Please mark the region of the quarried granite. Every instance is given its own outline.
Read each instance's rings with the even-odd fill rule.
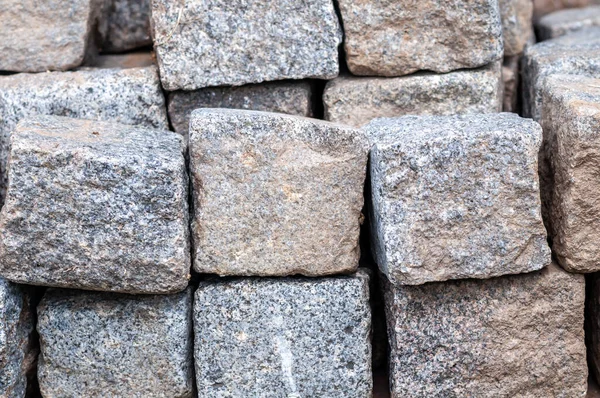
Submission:
[[[500,10],[502,18],[504,49],[504,56],[516,56],[522,53],[533,35],[532,17],[533,15],[533,4],[532,0],[499,0]]]
[[[150,6],[151,0],[102,0],[107,3],[105,7],[104,19],[101,30],[102,41],[101,48],[103,52],[118,53],[132,50],[141,47],[150,46],[152,42],[150,24]]]
[[[596,5],[583,8],[569,9],[558,11],[543,17],[536,23],[536,29],[539,40],[545,40],[558,37],[584,29],[588,27],[600,26],[600,5]]]

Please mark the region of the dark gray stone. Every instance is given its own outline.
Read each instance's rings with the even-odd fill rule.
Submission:
[[[102,42],[101,47],[103,52],[122,52],[131,50],[142,47],[151,45],[152,41],[150,27],[150,4],[151,0],[103,0],[107,1],[106,12],[103,18],[105,18],[102,34]]]

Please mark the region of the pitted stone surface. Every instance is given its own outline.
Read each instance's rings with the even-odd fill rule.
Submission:
[[[600,26],[600,5],[583,8],[562,10],[542,17],[536,24],[539,40],[545,40],[561,36],[581,30],[585,28],[596,26]]]
[[[193,112],[190,123],[190,168],[193,186],[193,201],[195,212],[192,224],[192,234],[194,241],[194,267],[197,272],[224,275],[284,275],[299,274],[313,276],[352,272],[359,266],[359,233],[368,148],[365,136],[353,128],[312,119],[273,113],[224,109],[200,109]]]
[[[600,271],[600,243],[596,233],[600,215],[600,191],[596,176],[600,173],[600,80],[579,76],[555,75],[548,78],[543,90],[542,123],[544,131],[544,157],[548,160],[547,175],[543,180],[549,185],[542,190],[549,209],[549,216],[547,222],[551,225],[552,247],[558,261],[564,268],[572,272],[593,272]]]
[[[523,112],[525,117],[531,117],[535,120],[540,120],[542,101],[541,91],[545,80],[548,76],[555,74],[581,75],[592,77],[600,77],[600,27],[593,27],[527,47],[523,62]]]
[[[311,78],[330,79],[337,76],[339,70],[337,46],[342,42],[342,32],[334,9],[333,0],[307,0],[300,2],[292,0],[259,0],[241,3],[228,0],[188,0],[182,2],[167,0],[152,0],[152,14],[154,42],[163,86],[166,90],[193,90],[204,87],[226,85],[240,85],[274,80]]]
[[[521,54],[528,42],[533,36],[532,18],[533,14],[533,4],[532,0],[499,0],[500,10],[502,18],[504,49],[504,56],[515,56]]]
[[[192,294],[191,289],[174,295],[139,296],[54,289],[49,289],[38,307],[38,331],[40,335],[41,347],[38,376],[42,395],[46,397],[124,397],[141,398],[166,397],[191,398],[193,381]]]
[[[95,5],[97,0],[1,0],[0,7],[0,70],[20,72],[43,72],[49,70],[66,70],[81,65],[85,57],[88,40],[95,18]]]
[[[169,293],[183,290],[187,285],[190,270],[188,220],[188,183],[182,138],[173,132],[134,127],[115,123],[90,121],[51,116],[40,116],[22,120],[13,132],[9,178],[6,201],[0,213],[0,275],[18,283],[96,290],[105,290],[134,293]]]
[[[415,114],[446,115],[468,113],[493,113],[501,111],[501,101],[502,85],[500,65],[496,63],[487,67],[475,70],[456,71],[445,74],[425,73],[393,78],[363,77],[339,77],[327,83],[323,96],[325,111],[325,120],[359,127],[378,117],[391,117]]]
[[[247,278],[230,281],[202,282],[195,295],[194,314],[196,376],[199,397],[320,397],[325,398],[352,397],[369,398],[372,392],[370,328],[371,320],[367,275],[360,273],[355,276],[311,279],[277,279]]]
[[[60,72],[33,74],[19,74],[0,77],[0,203],[3,199],[6,186],[6,170],[10,133],[15,127],[19,120],[25,117],[39,115],[52,115],[95,120],[108,120],[127,124],[168,130],[168,123],[164,97],[162,93],[156,67],[125,69],[88,69],[75,72]]]
[[[430,116],[407,116],[400,118],[376,119],[364,128],[373,143],[370,162],[373,213],[371,218],[374,254],[381,271],[395,284],[421,284],[427,282],[466,278],[483,278],[538,270],[550,262],[550,254],[541,217],[537,165],[537,158],[542,136],[541,128],[537,123],[508,113],[499,114],[440,117]]]
[[[180,91],[169,93],[168,100],[168,109],[170,121],[177,133],[188,135],[190,114],[194,109],[203,108],[229,108],[282,113],[308,117],[312,116],[311,101],[312,90],[309,82],[272,82],[262,84],[248,85],[237,87],[213,87],[192,91]]]
[[[436,72],[447,72],[458,69],[479,67],[500,59],[503,53],[502,26],[498,0],[475,0],[467,2],[459,0],[412,0],[408,1],[386,0],[375,2],[360,0],[338,0],[342,18],[345,36],[344,43],[347,63],[350,70],[354,75],[387,76],[401,76],[420,70],[428,70]]]
[[[108,2],[107,7],[107,11],[104,17],[106,19],[102,34],[102,50],[105,52],[122,52],[127,51],[141,47],[152,45],[152,39],[150,35],[150,4],[151,0],[103,0]]]
[[[480,397],[484,398],[513,397],[535,398],[544,397],[585,397],[587,386],[586,348],[584,342],[584,316],[585,282],[582,275],[570,274],[552,264],[542,270],[526,274],[506,276],[487,280],[469,280],[411,286],[386,287],[387,318],[390,341],[390,376],[392,397]]]

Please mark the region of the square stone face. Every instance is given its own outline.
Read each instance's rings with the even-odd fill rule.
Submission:
[[[183,290],[187,285],[190,268],[188,220],[188,181],[181,137],[173,132],[139,128],[115,123],[90,121],[50,116],[40,116],[21,121],[13,132],[7,199],[0,213],[0,274],[10,280],[28,284],[135,293],[169,293]]]
[[[421,286],[385,286],[388,333],[390,344],[390,377],[392,397],[480,397],[484,398],[509,397],[585,397],[587,386],[586,348],[584,342],[584,315],[585,281],[582,275],[570,274],[553,264],[542,270],[527,274],[505,276],[487,280],[468,280],[426,284]]]
[[[273,113],[220,109],[199,109],[192,113],[190,125],[190,168],[193,186],[194,214],[192,224],[194,267],[197,272],[224,275],[284,275],[299,274],[313,276],[352,272],[358,267],[359,252],[358,237],[362,220],[363,194],[368,148],[365,136],[353,128],[312,119]]]
[[[595,26],[600,26],[600,5],[596,5],[583,8],[566,9],[552,13],[541,18],[536,24],[536,28],[541,40],[546,40],[581,30],[588,27]]]
[[[152,22],[154,41],[163,87],[167,90],[192,90],[208,86],[239,85],[275,80],[313,78],[330,79],[337,76],[339,70],[337,46],[342,42],[342,32],[337,18],[332,0],[254,0],[250,2],[233,2],[229,0],[187,0],[183,2],[168,0],[152,0]]]
[[[472,0],[467,2],[460,0],[383,0],[375,2],[364,0],[338,0],[342,18],[345,36],[344,43],[347,63],[351,72],[356,75],[387,76],[401,76],[420,70],[428,70],[436,72],[447,72],[458,69],[479,67],[500,59],[503,54],[502,27],[498,0]]]
[[[94,21],[96,0],[2,0],[0,7],[0,55],[0,70],[20,72],[44,72],[48,70],[66,70],[81,65],[84,59],[89,35]]]
[[[41,353],[39,359],[38,378],[42,396],[49,397],[123,397],[148,398],[171,397],[192,398],[193,379],[192,296],[191,288],[182,293],[171,295],[138,296],[56,289],[49,289],[38,307],[38,328],[41,344]]]
[[[232,281],[202,281],[195,295],[194,314],[196,379],[199,397],[329,397],[370,398],[372,391],[371,356],[371,317],[369,305],[368,278],[364,273],[350,277],[307,279],[284,279],[245,278]]]
[[[393,78],[365,77],[340,77],[328,82],[324,90],[323,99],[325,110],[325,119],[334,122],[359,127],[378,117],[395,117],[411,114],[434,115],[445,115],[475,113],[495,113],[501,111],[502,81],[500,63],[495,63],[484,68],[451,72],[446,74],[425,73]]]
[[[538,270],[550,262],[550,254],[540,212],[540,196],[537,171],[537,158],[542,136],[541,128],[537,123],[508,113],[483,115],[441,116],[408,116],[400,118],[376,119],[364,128],[373,143],[370,162],[372,193],[372,229],[374,254],[380,269],[392,283],[413,285],[427,282],[466,278],[483,278]]]
[[[551,224],[552,248],[560,264],[571,272],[593,272],[600,271],[600,240],[597,236],[598,224],[600,217],[600,183],[597,176],[600,172],[600,79],[577,76],[556,75],[548,78],[543,88],[542,123],[544,131],[544,155],[548,162],[548,176],[544,180],[550,185],[541,191],[548,194],[549,212],[548,222]]]

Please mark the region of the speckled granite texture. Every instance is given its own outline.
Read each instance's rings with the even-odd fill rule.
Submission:
[[[134,293],[172,293],[186,289],[190,270],[188,220],[188,180],[181,137],[176,133],[105,122],[98,122],[51,116],[38,116],[20,121],[13,133],[7,198],[0,214],[0,274],[10,280],[28,284]]]
[[[196,377],[199,397],[273,397],[370,398],[372,391],[369,291],[367,274],[360,273],[355,276],[311,279],[275,279],[247,278],[228,281],[209,281],[201,283],[195,295],[194,316]]]
[[[600,5],[582,8],[562,10],[542,17],[536,24],[536,29],[540,40],[545,40],[558,37],[584,29],[588,27],[600,26]]]
[[[532,19],[533,11],[533,4],[532,0],[499,0],[500,11],[501,15],[503,30],[504,56],[515,56],[521,54],[533,35]]]

